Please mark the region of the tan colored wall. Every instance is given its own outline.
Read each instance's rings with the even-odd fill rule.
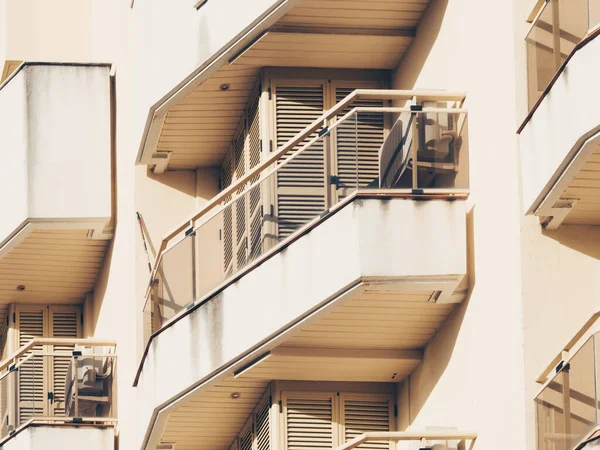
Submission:
[[[423,362],[403,385],[400,395],[399,429],[420,430],[430,427],[452,427],[479,432],[477,447],[488,449],[525,449],[522,311],[521,302],[521,265],[519,231],[520,215],[516,129],[517,117],[515,108],[517,60],[523,56],[516,51],[513,22],[516,13],[511,2],[434,0],[419,28],[416,39],[393,77],[393,88],[463,90],[467,92],[465,107],[469,109],[469,146],[471,194],[469,200],[468,235],[470,267],[470,296],[464,304],[460,304],[426,350]]]
[[[27,0],[6,0],[6,15],[11,19],[7,21],[6,55],[5,59],[13,60],[44,61],[82,61],[91,60],[92,36],[90,32],[92,20],[92,6],[93,0],[55,0],[49,1]]]

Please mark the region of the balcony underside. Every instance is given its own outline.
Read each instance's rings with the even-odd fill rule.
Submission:
[[[91,238],[93,224],[79,223],[76,227],[73,223],[51,224],[36,222],[27,225],[10,240],[0,247],[0,304],[17,303],[42,303],[46,302],[57,303],[79,303],[87,292],[92,291],[109,242],[107,238],[97,239]]]
[[[280,67],[346,69],[392,69],[397,67],[412,40],[429,0],[410,1],[396,0],[367,4],[363,2],[345,1],[288,0],[256,26],[249,35],[238,41],[233,41],[219,54],[212,58],[179,87],[171,91],[176,93],[153,107],[137,163],[157,166],[157,171],[183,169],[220,165],[249,99],[260,80],[260,69],[264,67]],[[220,90],[222,85],[228,85],[227,91]]]
[[[547,90],[520,130],[520,143],[522,159],[522,170],[524,205],[527,213],[537,215],[550,230],[561,225],[600,225],[600,114],[596,106],[600,100],[600,92],[597,81],[597,74],[600,69],[600,43],[599,32],[594,32],[584,39],[577,47]]]
[[[387,199],[362,199],[358,197],[307,233],[227,287],[208,301],[163,329],[150,343],[140,374],[138,386],[143,404],[141,411],[155,411],[155,417],[141,418],[150,446],[160,441],[177,442],[177,448],[226,448],[269,381],[280,380],[393,382],[403,380],[420,363],[422,351],[456,304],[466,297],[466,238],[464,201]],[[231,392],[244,392],[244,401],[232,404],[233,411],[218,411],[221,400],[229,404]],[[222,424],[217,428],[196,425],[215,422]]]

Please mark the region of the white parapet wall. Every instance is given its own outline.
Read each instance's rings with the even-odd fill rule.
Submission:
[[[8,238],[27,222],[38,221],[107,223],[111,217],[111,121],[110,66],[105,64],[66,64],[26,63],[0,87],[0,110],[2,161],[0,165],[0,190],[3,194],[0,199],[0,243]]]
[[[19,433],[3,445],[3,450],[83,450],[114,450],[115,446],[114,441],[114,430],[112,427],[98,428],[87,426],[78,427],[74,426],[30,426]]]
[[[600,88],[597,81],[600,68],[600,36],[589,42],[575,53],[520,133],[520,141],[523,193],[523,202],[525,213],[543,215],[550,215],[548,209],[553,207],[555,198],[546,198],[568,168],[571,175],[575,172],[568,167],[573,164],[583,164],[586,155],[580,154],[587,138],[593,136],[600,128],[600,110],[597,106],[600,102]],[[547,211],[538,211],[541,207]]]
[[[154,424],[156,417],[165,416],[163,408],[222,368],[256,357],[252,353],[260,343],[266,345],[259,350],[264,352],[274,345],[277,337],[290,330],[313,311],[333,301],[360,283],[394,283],[416,291],[429,283],[437,284],[440,290],[452,291],[467,272],[466,249],[466,206],[463,200],[361,199],[357,198],[306,234],[223,290],[215,297],[163,331],[151,343],[144,361],[138,384],[140,440],[160,430],[160,424]]]

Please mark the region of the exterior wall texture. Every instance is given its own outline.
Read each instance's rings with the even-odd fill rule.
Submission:
[[[420,430],[430,427],[455,427],[479,432],[477,447],[488,449],[527,449],[535,447],[533,399],[539,386],[534,378],[598,306],[598,287],[593,283],[600,267],[599,231],[592,227],[570,227],[553,232],[543,231],[535,217],[523,216],[539,183],[536,177],[521,177],[516,128],[526,112],[524,36],[528,28],[525,19],[536,1],[433,0],[418,30],[417,37],[392,77],[392,89],[443,89],[467,92],[471,192],[467,205],[467,255],[463,255],[469,274],[469,298],[455,310],[426,350],[424,361],[400,388],[398,430]],[[93,294],[93,337],[117,340],[119,359],[118,408],[120,449],[138,449],[152,409],[178,392],[174,386],[165,386],[170,374],[161,374],[157,386],[143,384],[136,390],[132,385],[143,350],[141,312],[149,279],[148,260],[153,261],[164,235],[194,213],[218,191],[218,175],[215,171],[171,172],[157,176],[134,164],[150,107],[275,2],[271,0],[211,0],[197,12],[192,1],[135,0],[131,9],[129,0],[78,1],[35,2],[19,0],[0,0],[0,58],[19,60],[97,61],[114,64],[117,118],[112,170],[104,161],[79,174],[76,184],[100,184],[109,174],[114,181],[116,230]],[[5,152],[0,169],[0,182],[10,175],[10,195],[0,221],[0,238],[15,229],[28,214],[28,205],[43,216],[53,201],[45,188],[59,182],[45,164],[28,172],[22,153]],[[13,119],[26,116],[25,79],[18,77],[0,91],[0,122],[15,124],[1,133],[5,146],[22,149],[27,139],[27,122]],[[6,445],[7,449],[47,448],[34,442],[59,440],[52,428],[35,428]],[[347,256],[356,279],[372,245],[373,232],[350,248],[358,253]],[[67,431],[74,434],[63,441],[75,448],[108,448],[112,430],[101,430],[98,440],[81,442],[78,430]],[[189,356],[174,344],[158,350],[168,353],[174,364]],[[141,212],[149,256],[144,249],[135,212]],[[29,199],[27,180],[44,189],[37,198]],[[73,129],[77,133],[106,133],[107,123],[95,130]],[[64,194],[79,197],[83,193],[67,185]],[[379,260],[377,270],[390,270],[389,261]],[[90,149],[81,148],[81,156],[89,156]],[[431,250],[442,258],[445,249]],[[54,139],[53,135],[40,134],[40,139]],[[410,251],[423,251],[415,245]]]

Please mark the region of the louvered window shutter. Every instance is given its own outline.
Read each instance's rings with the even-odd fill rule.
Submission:
[[[43,358],[32,356],[29,352],[23,357],[24,361],[18,369],[18,410],[17,415],[19,425],[36,416],[42,416],[46,414],[46,407]],[[18,329],[18,344],[19,348],[26,345],[34,338],[42,338],[47,335],[46,314],[46,308],[41,306],[31,307],[19,304],[16,311],[16,321]],[[42,351],[42,346],[33,348],[37,351]]]
[[[337,198],[341,199],[358,188],[372,187],[378,187],[379,167],[379,151],[384,141],[384,114],[376,112],[361,112],[348,118],[336,128],[336,166],[338,179]],[[384,107],[384,102],[380,100],[358,100],[350,105],[339,114],[340,118],[356,107]],[[356,89],[355,87],[340,87],[335,88],[335,95],[336,103],[341,101]]]
[[[243,428],[239,438],[239,446],[240,450],[255,450],[253,447],[253,422],[251,417],[247,424]]]
[[[76,307],[60,306],[50,306],[49,311],[50,335],[54,338],[62,338],[75,339],[81,336],[80,324],[81,322],[80,309]],[[65,416],[65,401],[64,394],[67,371],[72,358],[68,356],[52,356],[49,361],[52,365],[50,375],[49,385],[52,390],[53,396],[53,400],[50,406],[50,411],[52,415]],[[71,352],[75,349],[73,345],[55,345],[52,350],[55,352]]]
[[[249,245],[249,260],[253,260],[262,254],[263,232],[263,218],[261,212],[263,185],[260,183],[251,189],[247,195],[248,217],[247,221],[248,225]],[[247,146],[249,169],[253,169],[261,163],[261,143],[260,120],[260,93],[257,92],[250,104],[247,115]],[[251,179],[251,183],[257,182],[260,176],[259,175]]]
[[[269,397],[267,397],[263,404],[258,409],[255,415],[255,436],[256,450],[271,450],[270,427],[270,404]]]
[[[231,205],[224,209],[222,216],[223,218],[222,232],[223,248],[223,268],[225,276],[229,275],[234,271],[233,264],[234,264],[233,257],[233,206]],[[233,158],[230,153],[225,159],[221,171],[221,176],[222,190],[228,187],[232,184],[233,178]],[[223,202],[228,202],[231,197],[228,196]]]
[[[277,199],[278,233],[279,239],[285,239],[298,229],[322,213],[325,208],[325,190],[324,151],[321,139],[295,159],[277,172]],[[322,115],[324,107],[324,88],[322,84],[299,86],[276,85],[275,92],[276,126],[276,145],[278,149]],[[294,148],[299,149],[302,143]]]
[[[262,244],[262,217],[261,212],[262,186],[258,185],[243,194],[223,211],[223,237],[224,259],[224,272],[227,276],[243,267],[251,260],[261,254]],[[261,141],[260,128],[259,94],[256,93],[247,110],[232,144],[231,152],[224,162],[221,175],[223,190],[244,176],[251,169],[259,165],[261,161],[260,145]],[[248,183],[255,183],[260,176],[256,176]],[[238,189],[235,194],[241,194],[245,189]],[[231,197],[227,197],[224,202],[229,201]]]
[[[314,393],[302,392],[294,393],[290,392],[283,394],[285,450],[330,450],[338,445],[337,434],[337,426],[334,420],[334,394],[328,393]]]
[[[392,411],[393,405],[388,395],[366,394],[358,394],[342,393],[340,396],[340,405],[343,441],[346,442],[365,432],[388,431],[392,429],[391,422],[393,415]],[[357,448],[368,450],[391,450],[391,444],[387,442],[366,442]]]

